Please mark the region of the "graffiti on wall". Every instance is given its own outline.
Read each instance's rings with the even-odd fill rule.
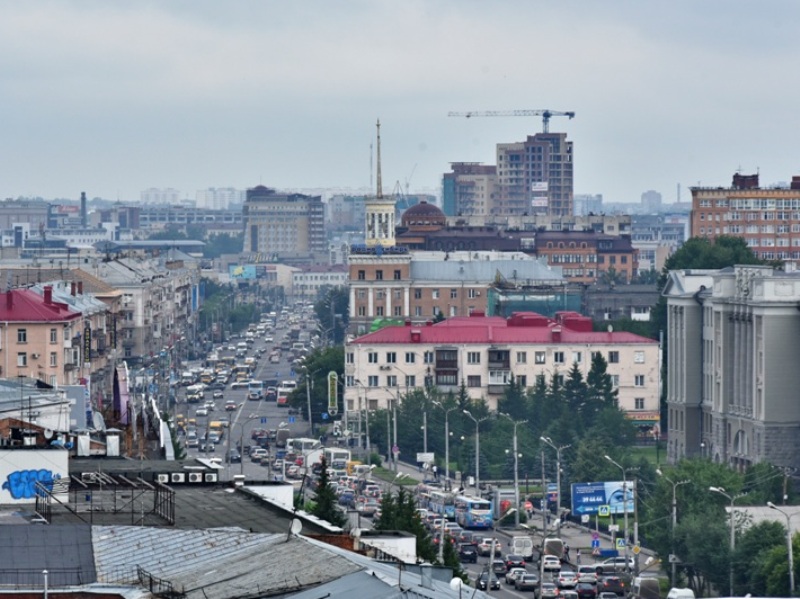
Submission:
[[[34,498],[36,494],[36,483],[38,482],[45,486],[49,491],[53,490],[54,482],[60,479],[61,475],[50,470],[45,469],[19,470],[9,473],[5,481],[2,485],[2,489],[8,492],[13,499],[27,499]]]

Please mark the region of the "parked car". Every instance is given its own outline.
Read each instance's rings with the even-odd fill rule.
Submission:
[[[596,585],[586,582],[578,582],[575,587],[575,591],[577,592],[579,599],[596,599],[597,593],[597,589]]]
[[[459,560],[463,563],[477,563],[478,552],[476,546],[470,543],[462,543],[458,549]]]
[[[526,569],[523,567],[514,567],[506,572],[505,577],[505,583],[508,585],[514,585],[517,578],[527,573]]]
[[[539,585],[539,579],[538,575],[531,573],[527,573],[516,578],[514,585],[516,591],[526,591],[535,593]]]
[[[487,586],[489,586],[491,590],[500,590],[500,584],[499,580],[496,575],[492,573],[490,577],[490,572],[483,572],[476,578],[476,587],[480,590],[487,590]]]

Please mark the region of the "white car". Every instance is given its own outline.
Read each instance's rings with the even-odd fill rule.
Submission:
[[[543,570],[552,572],[555,571],[560,571],[561,567],[561,563],[558,557],[551,555],[546,555],[543,557],[542,566]]]
[[[202,416],[208,416],[208,410],[205,406],[201,406],[196,409],[195,415],[199,417]]]

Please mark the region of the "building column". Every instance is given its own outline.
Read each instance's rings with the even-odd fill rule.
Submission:
[[[351,286],[349,294],[349,315],[351,320],[355,317],[356,313],[355,297],[356,295],[355,288]]]
[[[389,318],[393,317],[392,308],[392,295],[393,289],[387,286],[385,293],[386,293],[385,316]]]
[[[367,313],[368,317],[373,318],[374,316],[374,288],[370,287],[368,290],[368,300]]]
[[[404,289],[404,315],[407,319],[411,317],[410,312],[410,290],[407,286]]]

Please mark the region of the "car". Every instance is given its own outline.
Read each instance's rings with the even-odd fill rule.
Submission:
[[[204,403],[204,407],[210,412],[214,411],[215,409],[215,404],[213,400],[208,400]]]
[[[363,502],[359,502],[357,508],[361,515],[369,518],[373,518],[377,511],[380,506],[380,504],[376,499],[372,498],[368,498]]]
[[[234,411],[237,409],[237,405],[235,401],[231,400],[227,400],[225,404],[225,410],[228,411]]]
[[[514,585],[516,591],[529,591],[535,593],[539,585],[539,577],[534,573],[527,573],[518,576],[515,580]]]
[[[286,477],[292,479],[297,479],[301,478],[300,468],[296,465],[290,465],[286,470]]]
[[[463,563],[471,563],[476,564],[478,556],[477,548],[474,544],[468,543],[463,543],[459,545],[458,550],[459,560]]]
[[[625,583],[620,576],[604,576],[598,579],[596,588],[598,592],[612,592],[618,595],[625,595],[626,593]]]
[[[542,582],[540,585],[539,595],[539,599],[557,599],[559,596],[559,590],[555,583],[549,582]]]
[[[578,595],[579,599],[596,599],[597,593],[597,589],[596,585],[586,582],[578,582],[575,587],[575,590]]]
[[[199,450],[202,453],[211,453],[215,451],[215,445],[214,443],[209,441],[209,442],[200,443]]]
[[[208,410],[205,406],[201,406],[196,409],[195,414],[197,417],[201,417],[208,416]]]
[[[487,585],[493,590],[500,590],[500,584],[499,579],[492,572],[491,577],[489,572],[482,572],[476,579],[476,587],[480,590],[487,590]]]
[[[527,573],[527,570],[523,567],[513,567],[506,572],[505,577],[505,583],[508,585],[514,585],[517,578]]]
[[[249,391],[247,395],[247,399],[251,401],[257,401],[261,400],[261,393],[257,391]]]
[[[495,574],[499,576],[501,575],[505,575],[507,571],[505,561],[501,559],[494,559],[491,564],[491,569]]]
[[[251,461],[255,463],[259,463],[263,460],[267,459],[269,455],[266,449],[261,448],[257,447],[251,450],[250,457]]]
[[[242,457],[238,450],[232,448],[227,455],[227,459],[228,463],[241,463]]]
[[[218,390],[213,391],[212,396],[215,399],[219,399],[224,397],[223,391],[218,389]]]
[[[225,381],[220,379],[218,379],[209,384],[207,388],[213,390],[219,390],[224,389],[225,385]]]
[[[508,554],[505,558],[507,572],[514,568],[524,568],[526,564],[525,560],[521,555],[513,554]]]
[[[478,549],[480,555],[485,556],[490,556],[492,548],[492,544],[494,544],[494,555],[499,557],[502,553],[502,545],[499,540],[495,539],[491,537],[483,537],[477,545]]]
[[[635,566],[635,561],[633,557],[618,556],[616,557],[610,558],[598,564],[603,567],[603,571],[613,570],[618,571],[633,570]]]
[[[272,464],[272,470],[282,472],[284,467],[284,460],[279,458],[276,458]]]
[[[616,593],[610,592],[600,592],[598,595],[598,599],[618,599],[619,597]]]
[[[561,569],[558,576],[557,583],[559,588],[563,589],[570,588],[574,588],[578,583],[578,579],[577,575],[574,571]]]
[[[542,559],[542,567],[543,571],[553,572],[561,570],[561,563],[557,556],[549,555],[545,555]]]
[[[593,584],[597,583],[598,576],[597,571],[597,567],[593,565],[583,565],[578,567],[577,576],[578,574],[578,581],[579,583],[583,582]]]
[[[560,591],[559,595],[560,599],[579,599],[577,592],[571,589],[566,589]]]

